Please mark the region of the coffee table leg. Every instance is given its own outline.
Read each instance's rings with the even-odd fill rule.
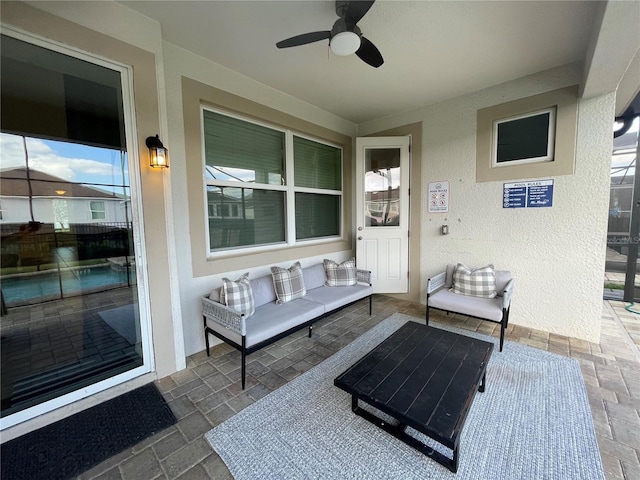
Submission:
[[[478,389],[479,392],[484,392],[485,390],[486,372],[487,371],[485,371],[482,378],[481,383]]]
[[[354,395],[352,395],[352,411],[355,412],[358,410],[358,400],[356,396]]]
[[[453,450],[453,453],[450,467],[449,468],[453,473],[457,473],[458,465],[458,445],[456,445]]]

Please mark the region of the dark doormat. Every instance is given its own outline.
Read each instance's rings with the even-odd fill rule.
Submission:
[[[163,430],[176,423],[175,417],[154,384],[148,384],[47,426],[0,445],[0,476],[2,480],[48,480],[73,478],[110,457],[133,446],[148,437]]]

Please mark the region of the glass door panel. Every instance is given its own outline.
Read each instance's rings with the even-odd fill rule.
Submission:
[[[365,169],[364,176],[365,181],[364,188],[365,200],[364,222],[366,227],[398,227],[400,223],[400,164],[401,152],[400,148],[366,148],[364,152]]]
[[[604,284],[604,299],[635,301],[640,300],[640,268],[638,264],[638,243],[640,239],[640,186],[635,177],[638,152],[638,132],[639,120],[637,117],[626,133],[614,138],[611,171],[610,197],[606,264]]]
[[[121,72],[2,35],[2,118],[0,138],[0,206],[2,309],[0,320],[1,346],[2,418],[144,365],[134,251],[129,159],[126,150]]]

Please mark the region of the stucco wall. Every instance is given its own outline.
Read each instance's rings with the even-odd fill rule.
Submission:
[[[609,171],[612,146],[612,125],[615,97],[614,93],[579,102],[575,168],[575,174],[550,177],[555,181],[553,207],[508,209],[502,207],[503,182],[476,183],[476,113],[479,109],[580,83],[580,65],[571,65],[538,74],[400,115],[359,126],[359,135],[366,135],[395,126],[423,121],[422,166],[421,260],[422,282],[421,303],[425,302],[424,288],[428,277],[443,269],[447,263],[463,262],[476,267],[492,262],[496,268],[512,270],[516,280],[510,323],[592,341],[599,341],[609,193]],[[451,181],[449,214],[427,214],[428,182],[447,180]],[[450,234],[444,237],[438,233],[442,223],[450,224]]]

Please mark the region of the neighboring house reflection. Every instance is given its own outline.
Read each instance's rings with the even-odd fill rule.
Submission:
[[[37,266],[57,261],[56,252],[63,248],[72,248],[79,259],[99,257],[107,258],[127,254],[128,235],[131,227],[130,218],[131,204],[128,196],[72,182],[32,169],[21,168],[0,169],[0,207],[2,214],[0,220],[2,267]]]
[[[2,211],[0,223],[24,223],[34,220],[39,222],[55,224],[57,230],[69,229],[69,224],[78,223],[119,223],[128,221],[128,214],[131,210],[129,198],[123,195],[65,180],[34,169],[29,169],[29,178],[27,178],[27,168],[18,168],[4,169],[0,171],[0,203]]]

